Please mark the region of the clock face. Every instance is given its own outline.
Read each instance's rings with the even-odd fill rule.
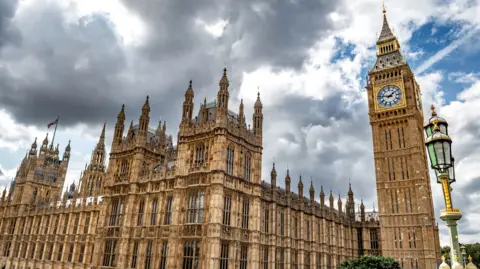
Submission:
[[[384,107],[391,107],[398,104],[400,101],[402,96],[402,92],[400,88],[396,86],[392,85],[390,85],[382,88],[378,93],[377,99],[379,104]]]

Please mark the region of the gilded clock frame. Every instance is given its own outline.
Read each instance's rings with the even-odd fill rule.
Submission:
[[[395,110],[401,108],[406,107],[406,100],[405,95],[404,84],[402,79],[398,79],[400,80],[388,81],[387,81],[377,85],[374,85],[373,92],[375,111],[380,112],[391,110]],[[378,94],[380,90],[384,87],[390,85],[397,86],[401,91],[402,95],[400,100],[399,103],[391,107],[385,107],[381,106],[378,102]]]

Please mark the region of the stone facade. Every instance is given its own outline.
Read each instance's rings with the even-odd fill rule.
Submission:
[[[382,250],[383,255],[396,258],[401,264],[403,268],[419,268],[432,269],[437,268],[438,259],[440,255],[440,248],[437,224],[436,226],[423,129],[423,117],[422,98],[420,88],[411,69],[401,54],[399,42],[390,29],[385,13],[383,27],[377,45],[377,59],[374,66],[369,73],[367,88],[369,108],[369,116],[372,129],[379,212],[381,226]]]
[[[242,101],[238,115],[229,109],[228,79],[225,69],[216,101],[201,105],[198,115],[193,117],[194,92],[191,81],[186,92],[177,146],[173,145],[171,136],[167,135],[165,122],[155,130],[148,129],[150,108],[148,96],[137,124],[131,123],[124,137],[125,115],[124,106],[118,115],[114,132],[108,168],[105,164],[105,126],[93,152],[91,161],[82,174],[80,186],[72,185],[59,203],[60,191],[51,200],[44,189],[63,182],[68,159],[69,145],[61,162],[56,149],[44,147],[38,155],[35,143],[23,162],[9,195],[4,194],[1,202],[2,217],[1,221],[2,263],[9,268],[79,268],[94,267],[137,268],[243,268],[333,268],[345,259],[365,254],[380,255],[381,244],[378,218],[375,212],[366,213],[362,202],[356,213],[353,191],[349,188],[345,206],[340,198],[335,200],[331,191],[327,202],[322,188],[318,197],[310,184],[308,199],[304,195],[302,178],[298,179],[298,194],[290,191],[292,179],[286,170],[285,190],[277,185],[277,173],[273,164],[270,183],[261,181],[263,112],[259,94],[254,106],[253,127],[247,125]],[[47,171],[52,164],[60,174],[61,181],[48,181],[49,177],[34,177],[41,171]],[[37,196],[29,195],[35,187],[42,190]],[[32,198],[15,199],[19,195]],[[33,187],[20,189],[23,184]],[[43,159],[52,159],[51,164]]]

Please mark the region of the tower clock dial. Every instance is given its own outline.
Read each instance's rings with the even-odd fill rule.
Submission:
[[[384,87],[378,92],[377,99],[379,104],[383,107],[391,107],[398,104],[400,101],[402,96],[402,92],[400,88],[397,86],[391,85],[389,85]]]

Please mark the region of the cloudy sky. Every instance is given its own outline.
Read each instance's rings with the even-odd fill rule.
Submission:
[[[264,106],[264,137],[263,179],[268,180],[272,161],[276,162],[281,185],[288,165],[294,178],[312,179],[317,190],[322,182],[325,189],[345,196],[350,179],[358,200],[362,197],[370,209],[376,200],[371,134],[367,113],[367,103],[364,89],[366,72],[373,64],[375,53],[374,45],[382,23],[381,0],[248,0],[242,1],[220,0],[0,0],[0,168],[5,175],[0,184],[7,185],[34,138],[43,139],[48,131],[46,124],[61,116],[56,139],[62,150],[71,138],[73,151],[67,181],[76,181],[98,138],[103,122],[107,122],[109,149],[116,117],[122,103],[126,104],[127,121],[137,120],[146,95],[150,95],[152,128],[160,120],[167,120],[167,131],[176,137],[183,98],[189,79],[193,79],[197,105],[205,98],[214,99],[225,62],[229,71],[231,106],[237,108],[242,97],[246,107],[247,119],[251,119],[254,101],[259,88]],[[473,203],[480,198],[480,111],[480,66],[480,0],[386,0],[389,22],[400,40],[404,54],[416,74],[422,88],[426,113],[430,104],[436,104],[440,114],[449,120],[457,167],[457,182],[454,186],[454,205],[465,213],[459,227],[461,242],[480,242],[480,205]],[[435,183],[433,189],[436,211],[444,207],[440,188]],[[439,219],[442,245],[447,243],[448,235],[443,222]]]

